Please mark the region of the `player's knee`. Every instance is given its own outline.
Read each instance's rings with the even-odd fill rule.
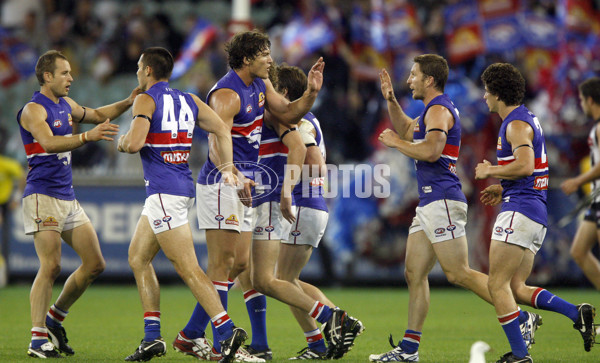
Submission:
[[[265,295],[271,295],[271,283],[272,279],[269,279],[262,276],[253,276],[252,283],[253,286],[256,291]]]
[[[59,261],[54,261],[52,262],[47,262],[41,265],[40,268],[40,272],[45,275],[48,276],[49,279],[54,280],[58,277],[61,271],[61,266]]]
[[[106,264],[105,259],[101,258],[93,264],[89,269],[89,273],[92,278],[96,278],[99,275],[105,270]]]
[[[574,261],[579,265],[581,265],[585,259],[589,251],[585,251],[579,248],[572,246],[570,250],[570,254]]]
[[[142,269],[145,264],[146,266],[146,264],[141,257],[137,255],[129,254],[128,258],[128,262],[130,267],[133,271],[136,271]]]

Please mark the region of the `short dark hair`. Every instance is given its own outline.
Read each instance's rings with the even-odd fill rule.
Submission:
[[[225,49],[228,55],[228,64],[233,69],[239,69],[243,67],[244,57],[250,61],[254,59],[262,52],[269,49],[271,45],[271,43],[267,35],[256,30],[236,34],[232,38],[225,46]]]
[[[171,54],[167,49],[160,47],[151,47],[146,49],[142,53],[142,64],[145,66],[149,66],[152,68],[153,76],[156,80],[162,79],[166,79],[170,78],[173,69],[174,63],[173,58]]]
[[[481,79],[490,94],[497,96],[499,100],[503,102],[508,106],[517,106],[521,104],[524,98],[525,92],[525,80],[517,68],[511,64],[507,63],[494,63],[487,67],[483,73]]]
[[[445,84],[447,81],[449,73],[449,69],[447,61],[441,56],[434,54],[422,54],[414,57],[413,61],[420,65],[420,70],[424,75],[433,77],[434,81],[434,88],[441,92],[444,92]]]
[[[53,74],[56,69],[56,59],[59,58],[66,60],[67,59],[63,54],[56,50],[49,50],[40,56],[36,64],[35,71],[36,76],[41,87],[45,82],[43,76],[45,72],[49,72]]]
[[[579,90],[584,98],[591,97],[594,103],[600,105],[600,77],[592,77],[583,82],[579,86]]]
[[[291,102],[301,97],[307,89],[307,75],[298,67],[288,65],[284,63],[274,68],[274,76],[270,78],[277,92],[281,93],[285,90],[287,90],[287,96]]]

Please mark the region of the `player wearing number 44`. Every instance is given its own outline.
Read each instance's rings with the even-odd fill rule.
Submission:
[[[156,356],[163,356],[166,352],[166,344],[162,338],[160,330],[160,297],[159,284],[151,262],[161,248],[177,272],[212,319],[222,346],[223,362],[229,362],[248,335],[243,329],[235,327],[221,304],[218,294],[210,280],[198,265],[188,220],[188,211],[193,206],[195,193],[194,184],[187,161],[191,146],[195,121],[201,128],[215,135],[218,141],[218,152],[222,163],[217,166],[226,184],[237,184],[237,178],[232,173],[232,144],[230,132],[216,113],[196,96],[171,88],[168,83],[173,67],[173,56],[164,48],[154,47],[144,50],[138,62],[137,76],[140,88],[145,92],[137,97],[133,105],[133,118],[130,130],[119,139],[118,150],[127,153],[140,152],[143,166],[147,197],[129,248],[129,263],[134,273],[144,312],[144,338],[135,352],[124,359],[128,361],[146,361]]]

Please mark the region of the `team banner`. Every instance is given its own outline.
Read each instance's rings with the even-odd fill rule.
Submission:
[[[484,33],[486,49],[488,53],[499,53],[516,50],[524,45],[524,42],[522,37],[518,20],[513,16],[508,17],[503,17],[486,20],[484,24]]]
[[[209,22],[201,18],[199,18],[196,24],[188,36],[174,64],[171,80],[176,80],[185,74],[193,65],[197,58],[212,42],[216,38],[217,32],[217,28]]]

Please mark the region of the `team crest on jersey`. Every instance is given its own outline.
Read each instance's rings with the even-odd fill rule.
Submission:
[[[450,224],[452,225],[449,225],[445,228],[449,231],[454,231],[456,229],[456,225]]]
[[[501,137],[498,137],[497,146],[497,150],[502,150],[502,148]]]
[[[219,214],[215,216],[215,220],[219,221],[219,222],[223,220],[224,218],[225,217],[221,215]]]
[[[251,113],[253,110],[252,104],[251,106],[250,104],[246,106],[246,111],[247,113]]]
[[[274,230],[274,227],[272,226],[267,226],[266,228],[265,226],[265,231],[270,233],[271,232],[275,231]]]
[[[257,128],[251,131],[247,137],[248,144],[252,144],[252,145],[254,149],[259,149],[260,145],[261,138],[262,132],[262,127],[257,127]]]
[[[456,174],[457,174],[456,168],[456,164],[451,162],[450,162],[448,166],[448,169],[451,173]]]
[[[58,226],[58,222],[54,217],[50,216],[46,218],[43,223],[43,226]]]
[[[299,230],[295,230],[291,232],[291,235],[295,237],[299,236],[300,234],[301,236],[301,232]]]
[[[226,224],[239,226],[239,221],[236,215],[233,214],[229,216],[225,221]]]
[[[265,96],[263,92],[260,92],[259,95],[259,100],[258,105],[259,107],[263,107],[265,102]]]
[[[172,219],[172,217],[167,215],[168,216],[163,217],[162,220],[166,223],[170,222]]]
[[[511,228],[507,228],[504,230],[506,234],[510,234],[514,233],[514,230]]]
[[[58,128],[59,128],[63,125],[62,124],[61,120],[57,119],[58,120],[54,120],[53,125],[53,127]]]
[[[71,125],[72,127],[72,116],[69,112],[67,115],[70,127]]]

